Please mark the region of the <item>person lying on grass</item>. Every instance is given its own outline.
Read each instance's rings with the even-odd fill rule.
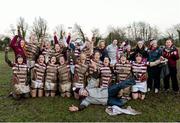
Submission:
[[[84,109],[90,105],[91,104],[99,104],[112,106],[115,105],[121,107],[127,102],[127,99],[118,98],[117,96],[120,90],[123,89],[133,86],[135,83],[134,79],[128,79],[126,80],[108,87],[109,88],[98,88],[92,87],[92,83],[96,83],[96,79],[95,78],[91,78],[87,87],[86,88],[82,88],[79,90],[78,91],[80,96],[84,97],[84,98],[78,107],[73,105],[69,107],[69,111],[73,112],[80,111]],[[88,86],[91,85],[91,87]]]

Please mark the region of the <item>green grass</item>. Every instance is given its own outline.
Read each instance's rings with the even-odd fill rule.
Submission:
[[[44,97],[40,98],[30,99],[25,99],[18,101],[14,100],[11,98],[7,98],[7,96],[11,90],[10,86],[12,86],[10,82],[12,73],[11,68],[7,66],[7,65],[4,61],[4,53],[0,52],[0,121],[14,121],[18,122],[29,121],[95,121],[120,122],[127,121],[125,122],[132,121],[180,121],[180,95],[175,95],[171,93],[167,95],[161,92],[160,94],[156,95],[151,93],[147,95],[146,101],[141,101],[137,100],[137,101],[132,100],[127,103],[126,106],[131,106],[137,110],[143,113],[140,115],[134,116],[126,115],[110,116],[105,113],[105,107],[98,105],[92,105],[85,110],[76,113],[72,113],[68,111],[68,107],[72,104],[78,105],[76,104],[80,103],[72,98],[66,99],[57,96],[54,98],[49,97],[49,98]],[[178,75],[179,73],[180,61],[178,64]],[[178,80],[180,81],[180,76],[178,76]],[[11,52],[10,56],[13,57],[13,55]]]

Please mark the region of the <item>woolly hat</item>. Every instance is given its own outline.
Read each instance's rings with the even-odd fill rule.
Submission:
[[[145,41],[141,40],[136,43],[138,44],[144,44],[144,42]]]

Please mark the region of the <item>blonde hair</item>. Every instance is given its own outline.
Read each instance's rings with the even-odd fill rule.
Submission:
[[[98,47],[100,47],[101,42],[104,42],[105,44],[106,46],[106,44],[105,40],[99,40],[98,43]]]

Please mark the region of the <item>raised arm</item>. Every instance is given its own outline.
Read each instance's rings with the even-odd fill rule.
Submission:
[[[17,39],[22,37],[21,34],[19,26],[17,31],[18,33],[18,35],[15,35],[13,39],[11,41],[9,46],[12,48],[14,48],[17,41]]]
[[[57,37],[56,32],[54,32],[54,44],[58,44],[58,40]]]
[[[66,42],[69,46],[70,42],[71,36],[69,32],[67,39],[66,38]]]
[[[13,63],[9,60],[8,55],[9,47],[6,47],[5,52],[5,62],[11,67],[13,67]]]
[[[18,35],[15,35],[13,39],[11,41],[9,46],[12,48],[14,47],[17,41],[18,37]]]

